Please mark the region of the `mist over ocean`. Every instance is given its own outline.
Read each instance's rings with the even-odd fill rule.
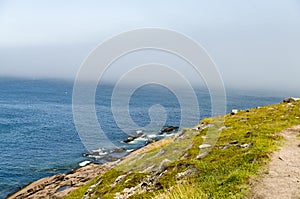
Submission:
[[[78,166],[78,163],[87,159],[81,155],[87,152],[81,141],[79,136],[76,131],[72,114],[72,96],[73,82],[58,80],[36,80],[9,78],[0,78],[0,146],[1,150],[0,157],[0,198],[2,198],[31,182],[40,178],[53,175],[59,173],[65,173]],[[141,87],[133,94],[129,105],[131,117],[141,128],[149,123],[150,118],[148,114],[149,108],[156,104],[162,105],[166,109],[167,118],[165,126],[171,125],[176,126],[180,124],[181,116],[181,111],[179,103],[175,95],[166,88],[155,85]],[[113,87],[109,85],[103,85],[98,88],[96,95],[96,109],[100,124],[109,138],[116,146],[125,148],[128,150],[140,147],[145,143],[137,143],[130,145],[120,142],[128,137],[115,123],[111,110],[111,98]],[[262,97],[257,93],[249,93],[229,92],[227,95],[227,110],[236,109],[244,109],[281,102],[282,97]],[[200,110],[200,115],[199,119],[210,116],[210,97],[207,89],[197,89],[196,91],[199,102]],[[159,126],[152,129],[144,129],[145,133],[150,134],[156,134],[162,129]],[[191,107],[188,111],[192,113],[197,107]],[[131,129],[130,125],[128,128],[134,132],[140,129]],[[188,127],[192,127],[195,123],[190,123]],[[102,147],[101,142],[98,147]]]

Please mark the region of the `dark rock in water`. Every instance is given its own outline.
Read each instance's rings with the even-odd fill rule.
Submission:
[[[106,156],[102,158],[99,159],[106,161],[107,162],[112,162],[116,161],[120,159],[119,157],[110,156]]]
[[[126,151],[126,149],[124,148],[118,148],[114,149],[110,152],[113,153],[121,153]]]
[[[147,144],[150,144],[155,142],[158,141],[158,138],[150,140]]]
[[[81,155],[84,157],[94,157],[99,156],[99,152],[93,152],[91,153],[85,153]]]
[[[126,143],[133,141],[137,138],[139,137],[137,136],[131,136],[133,137],[129,137],[125,140],[122,141]]]
[[[144,132],[140,130],[138,131],[137,131],[135,136],[131,136],[124,140],[123,141],[124,143],[128,143],[135,140],[136,139],[140,137],[147,136],[142,133]]]
[[[93,157],[101,155],[100,154],[100,152],[98,151],[92,151],[92,153],[85,153],[81,155],[84,157]]]
[[[179,129],[179,127],[177,126],[170,126],[166,128],[162,130],[161,129],[161,133],[165,133],[175,131]]]
[[[143,130],[137,130],[136,133],[138,135],[143,135]]]

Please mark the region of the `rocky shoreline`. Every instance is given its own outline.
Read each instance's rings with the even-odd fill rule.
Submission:
[[[90,181],[97,176],[106,172],[111,169],[123,160],[130,159],[137,156],[144,151],[150,150],[151,148],[155,148],[161,141],[154,142],[147,145],[130,153],[126,156],[112,162],[108,162],[104,164],[96,164],[92,163],[74,170],[68,174],[57,174],[53,176],[40,179],[36,181],[31,183],[15,193],[7,197],[7,199],[21,199],[25,198],[32,199],[60,199],[66,196],[76,189],[86,184]]]
[[[106,172],[112,168],[116,165],[122,160],[135,156],[139,154],[143,151],[155,146],[157,141],[147,143],[144,147],[134,150],[126,155],[127,156],[112,159],[103,164],[90,163],[90,161],[84,161],[88,163],[83,166],[76,169],[67,174],[57,174],[53,176],[40,179],[31,183],[15,193],[8,196],[7,199],[24,199],[22,198],[34,199],[38,198],[45,199],[49,198],[54,199],[58,199],[62,198],[66,196],[74,190],[84,185],[97,176]],[[179,129],[176,127],[170,126],[160,131],[163,133],[168,132],[172,132]],[[116,150],[111,153],[120,153],[124,152],[124,150]],[[89,157],[96,154],[83,154],[83,156]],[[137,138],[142,136],[140,134]]]
[[[161,176],[165,175],[167,171],[167,159],[161,160],[157,157],[166,156],[168,150],[167,146],[170,146],[169,150],[172,153],[180,146],[185,144],[187,140],[193,140],[193,136],[197,136],[203,140],[208,139],[207,136],[203,136],[202,133],[209,128],[215,128],[215,125],[202,121],[203,122],[191,129],[184,130],[172,137],[163,139],[149,144],[128,154],[127,156],[121,158],[116,161],[103,164],[90,164],[75,170],[71,173],[67,174],[58,174],[51,177],[44,178],[34,182],[8,197],[8,199],[14,199],[27,198],[31,199],[40,198],[62,198],[68,195],[76,189],[86,184],[97,176],[115,168],[120,167],[123,171],[111,186],[118,186],[118,180],[120,176],[129,176],[132,174],[130,170],[127,173],[128,166],[136,172],[140,171],[136,169],[135,164],[140,166],[143,172],[148,171],[147,169],[153,166],[144,161],[141,161],[141,158],[149,155],[150,164],[154,164],[154,158],[159,159],[157,168],[151,170],[151,174],[145,174],[141,183],[135,186],[131,186],[132,189],[125,188],[122,192],[116,194],[116,198],[127,198],[132,195],[138,193],[144,193],[144,191],[154,190],[163,182],[159,182]],[[259,134],[248,131],[244,133],[242,140],[229,139],[228,141],[218,145],[217,151],[220,153],[227,150],[236,150],[242,154],[243,151],[252,150],[255,146],[252,139],[256,138]],[[244,122],[243,118],[250,115],[256,118],[256,122],[258,115],[270,111],[269,115],[273,117],[277,109],[270,107],[259,108],[243,111],[236,110],[226,116],[236,124],[243,124]],[[193,164],[183,163],[179,163],[171,170],[168,172],[177,172],[176,177],[180,180],[181,176],[188,177],[193,174],[196,169]],[[300,101],[298,98],[286,98],[283,102],[286,104],[276,105],[289,111],[291,111],[295,106],[293,102]],[[206,143],[202,143],[197,147],[200,152],[213,146]],[[184,153],[180,160],[184,162],[188,161],[191,155],[190,153]],[[230,126],[223,126],[217,130],[220,131],[230,131]],[[86,194],[89,195],[94,195],[93,188],[89,188]],[[195,159],[203,159],[200,153]],[[293,115],[296,121],[300,118],[296,115]],[[168,139],[175,141],[168,145]],[[148,178],[152,179],[151,183],[147,181]],[[185,168],[185,170],[180,170],[181,166]],[[286,116],[281,114],[280,119]],[[245,142],[246,138],[250,142]],[[92,185],[93,186],[97,186],[97,183]],[[264,121],[270,121],[266,120],[266,114]],[[235,121],[236,118],[241,120]],[[187,130],[189,133],[185,133]]]
[[[30,199],[41,198],[61,198],[67,195],[75,189],[85,184],[91,180],[98,175],[104,173],[114,166],[115,162],[110,162],[102,165],[98,164],[90,164],[86,166],[77,169],[73,171],[68,174],[57,174],[53,176],[40,179],[26,186],[19,191],[7,197],[7,199],[17,199],[26,198]]]

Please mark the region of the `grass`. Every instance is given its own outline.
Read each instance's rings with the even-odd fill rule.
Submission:
[[[192,199],[208,199],[208,196],[203,192],[201,190],[198,186],[198,183],[190,183],[184,182],[183,184],[179,184],[174,186],[171,190],[164,190],[166,191],[164,192],[168,194],[163,194],[155,197],[157,198],[155,199],[164,199],[167,197],[170,199],[181,199],[185,198]]]
[[[99,181],[99,177],[97,177],[91,180],[91,181],[79,188],[74,191],[64,198],[72,199],[75,198],[79,198],[79,196],[83,196],[89,187],[94,184],[98,181]]]
[[[81,198],[89,187],[97,181],[102,180],[91,192],[92,198],[114,198],[117,192],[121,193],[125,188],[140,187],[136,186],[152,178],[155,179],[152,188],[146,191],[141,190],[129,198],[165,198],[169,199],[182,198],[245,198],[249,191],[249,182],[258,175],[259,171],[267,165],[269,158],[269,154],[278,148],[281,144],[282,138],[276,133],[288,127],[300,124],[300,103],[296,102],[292,104],[283,103],[254,109],[248,111],[241,111],[234,115],[227,114],[223,117],[224,122],[220,124],[220,118],[218,118],[218,125],[197,131],[187,130],[180,139],[170,138],[141,153],[126,159],[112,170],[98,177],[87,185],[80,188],[71,193],[67,198]],[[195,158],[202,152],[198,146],[205,142],[209,143],[213,136],[212,132],[218,132],[220,125],[225,126],[221,132],[215,134],[220,136],[214,147],[207,156],[199,160]],[[197,171],[192,174],[181,179],[175,178],[180,173],[192,168]],[[215,124],[215,118],[201,120],[200,124]],[[113,186],[112,185],[119,175],[127,175],[122,181]],[[169,160],[160,172],[162,162],[166,159]],[[230,143],[236,143],[227,148],[221,149],[220,148]],[[246,148],[238,147],[243,144],[248,144],[251,146]]]

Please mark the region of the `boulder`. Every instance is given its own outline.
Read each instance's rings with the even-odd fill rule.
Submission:
[[[112,150],[111,153],[122,153],[126,151],[126,149],[121,147],[122,148],[117,148]]]
[[[252,146],[254,144],[250,143],[244,143],[246,144],[241,144],[240,147],[243,148],[248,148]]]
[[[177,174],[176,177],[178,179],[185,178],[197,173],[199,170],[196,168],[191,168],[183,172]]]
[[[202,159],[210,153],[207,151],[204,152],[199,154],[199,155],[195,158],[199,160]]]
[[[121,175],[117,177],[115,181],[111,186],[111,187],[115,187],[118,183],[125,179],[127,175],[125,174],[123,175]]]
[[[84,157],[91,157],[100,156],[100,153],[98,151],[94,151],[91,153],[85,153],[81,155]]]
[[[143,130],[138,130],[137,129],[136,134],[141,136],[142,134],[143,136]]]
[[[237,109],[233,109],[231,112],[231,115],[234,115],[238,113],[238,110]]]
[[[199,147],[199,149],[203,149],[212,147],[212,145],[208,144],[201,144]]]
[[[300,98],[288,97],[290,98],[286,98],[282,101],[285,103],[288,103],[295,102],[300,100]]]
[[[139,137],[137,136],[132,136],[128,137],[125,141],[124,139],[123,142],[128,143],[135,140],[135,139]]]
[[[203,123],[197,126],[198,130],[202,130],[213,127],[214,125],[215,127],[215,124]]]
[[[159,173],[163,172],[171,162],[169,159],[164,159],[160,164],[158,170]]]
[[[235,145],[233,144],[238,144],[238,140],[234,140],[232,141],[228,144]]]
[[[226,149],[232,146],[231,144],[227,144],[227,145],[220,146],[219,149],[221,150]]]
[[[165,133],[175,131],[179,129],[179,127],[177,126],[169,126],[164,129],[160,131],[162,132],[160,133]]]

